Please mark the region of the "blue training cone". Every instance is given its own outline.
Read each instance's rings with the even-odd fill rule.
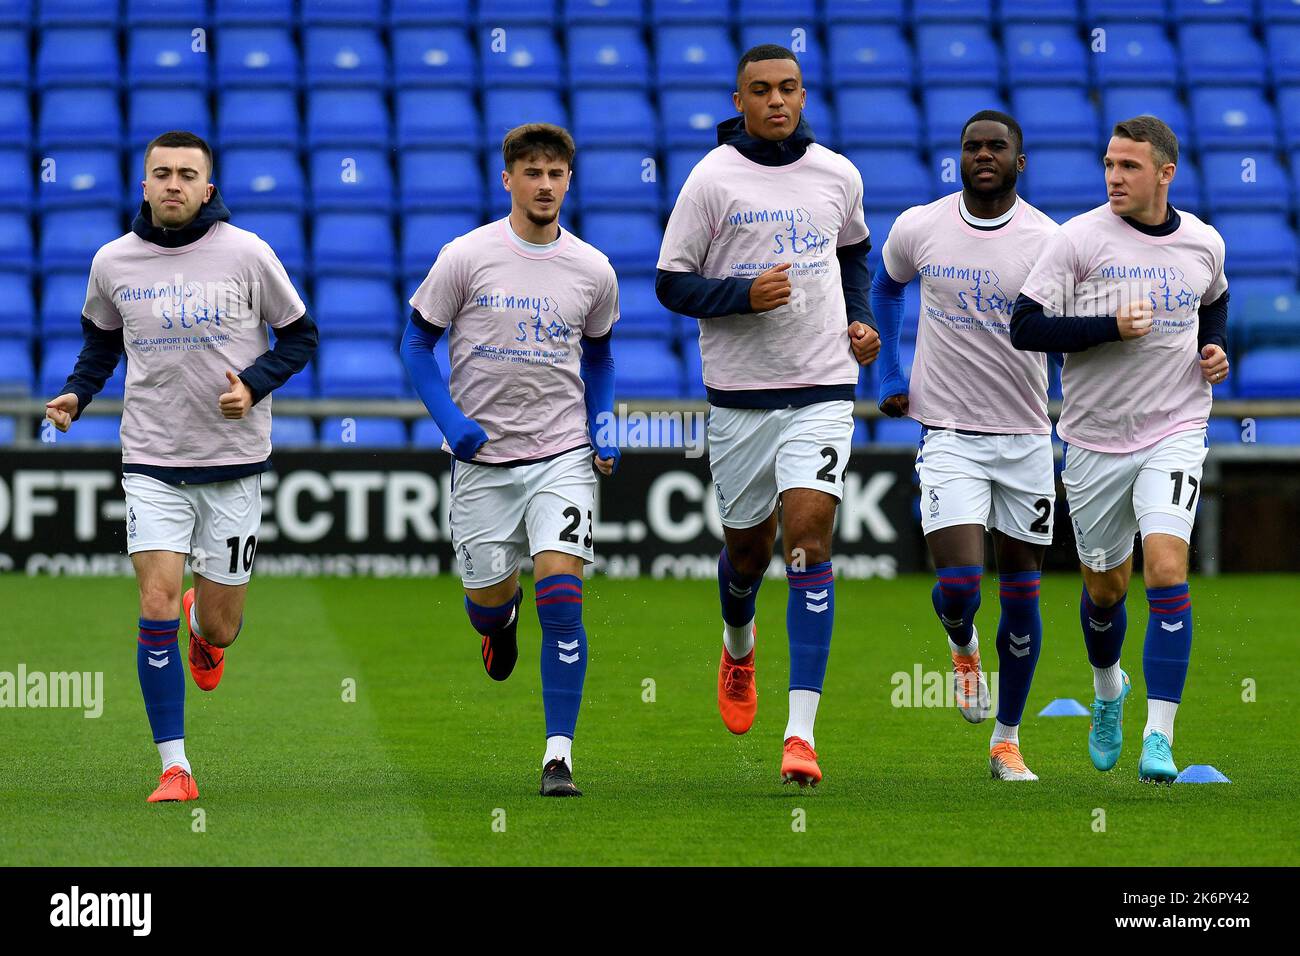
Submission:
[[[1210,765],[1188,765],[1175,779],[1174,783],[1231,783],[1231,781],[1214,767]]]
[[[1044,709],[1039,712],[1038,716],[1053,717],[1076,716],[1089,716],[1089,710],[1075,699],[1069,698],[1059,698],[1050,702]]]

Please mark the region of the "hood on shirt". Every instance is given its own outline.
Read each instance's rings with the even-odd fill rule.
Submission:
[[[815,142],[814,134],[802,113],[799,122],[789,137],[781,141],[766,140],[752,136],[746,129],[743,115],[732,117],[716,125],[718,145],[731,145],[748,159],[761,165],[776,166],[788,165],[802,157],[811,143]]]
[[[179,229],[168,229],[155,225],[150,207],[146,201],[142,201],[140,209],[131,224],[131,231],[144,240],[164,247],[175,248],[194,242],[203,236],[215,222],[230,222],[230,212],[224,203],[218,188],[214,185],[211,197],[201,206],[198,214],[192,222]]]

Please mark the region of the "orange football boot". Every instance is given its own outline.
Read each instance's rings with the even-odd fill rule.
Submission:
[[[718,703],[720,714],[728,730],[737,735],[745,734],[752,726],[756,712],[755,654],[756,646],[743,658],[738,660],[731,657],[724,643],[718,674]]]
[[[781,772],[783,783],[797,782],[801,788],[810,785],[815,787],[822,780],[822,774],[817,763],[817,755],[805,740],[795,735],[785,740]]]
[[[223,676],[225,650],[214,646],[205,641],[189,627],[190,614],[194,603],[195,595],[194,589],[190,588],[183,594],[182,603],[185,621],[190,634],[188,655],[190,671],[197,686],[202,690],[210,691],[216,688]]]
[[[147,798],[147,802],[180,802],[198,799],[199,793],[195,780],[192,775],[179,766],[172,766],[161,775],[159,785],[151,795]]]

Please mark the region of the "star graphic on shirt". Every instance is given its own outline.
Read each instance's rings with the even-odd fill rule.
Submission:
[[[547,327],[547,332],[552,339],[563,339],[567,341],[569,330],[567,326],[553,320]]]
[[[1179,293],[1176,298],[1179,307],[1184,309],[1190,307],[1193,297],[1191,290],[1185,287]]]
[[[994,293],[986,298],[990,311],[1000,311],[1003,307],[1006,301],[1000,294]]]

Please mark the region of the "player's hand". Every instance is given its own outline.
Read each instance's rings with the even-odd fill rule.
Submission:
[[[1148,301],[1143,301],[1130,303],[1120,308],[1116,315],[1117,322],[1121,340],[1125,341],[1142,337],[1148,334],[1151,330],[1153,322],[1153,310]]]
[[[750,307],[755,312],[765,312],[789,303],[791,295],[791,287],[787,272],[793,263],[780,263],[756,277],[750,287],[749,294]]]
[[[909,413],[910,409],[909,396],[905,393],[890,396],[880,403],[879,407],[883,414],[892,418],[906,417]]]
[[[64,393],[46,404],[47,417],[60,432],[67,432],[79,407],[79,401],[76,395],[71,393]]]
[[[479,424],[471,419],[465,418],[462,428],[455,434],[447,434],[446,437],[454,455],[459,459],[466,461],[472,460],[483,445],[488,442],[488,436]]]
[[[861,366],[869,365],[877,359],[880,349],[880,340],[877,331],[859,321],[855,321],[848,326],[848,333],[854,357]]]
[[[1229,369],[1229,362],[1223,349],[1216,345],[1211,344],[1204,347],[1201,351],[1200,366],[1202,374],[1205,380],[1213,385],[1222,383],[1226,379]]]
[[[618,449],[610,449],[606,448],[600,450],[593,458],[595,466],[600,473],[607,477],[612,476],[616,470],[621,459],[621,455]],[[603,458],[602,454],[609,456]]]
[[[227,370],[226,375],[229,385],[229,390],[221,394],[218,401],[219,407],[225,419],[230,420],[238,420],[243,418],[252,406],[252,396],[250,391],[244,383],[232,371]]]

